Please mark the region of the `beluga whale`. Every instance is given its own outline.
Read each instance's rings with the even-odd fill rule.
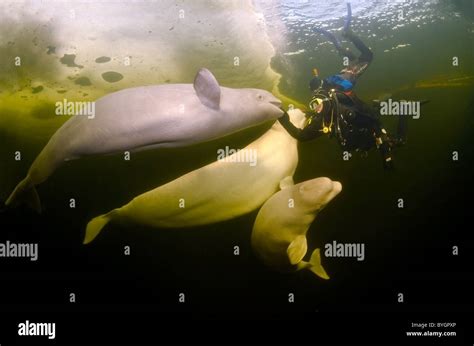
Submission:
[[[268,199],[259,210],[252,230],[251,241],[252,248],[258,257],[269,267],[282,272],[291,272],[308,269],[323,279],[330,279],[321,264],[320,248],[314,250],[309,261],[303,261],[307,251],[307,244],[306,233],[319,212],[335,197],[341,192],[342,188],[341,184],[326,177],[321,177],[293,185],[288,185]]]
[[[40,201],[35,187],[46,180],[63,162],[91,155],[110,154],[127,151],[137,151],[143,149],[186,146],[219,138],[279,117],[284,114],[280,107],[282,102],[266,90],[246,88],[237,89],[220,86],[214,76],[209,70],[201,68],[196,75],[193,84],[167,84],[137,87],[126,89],[106,95],[95,102],[95,116],[74,115],[57,130],[32,164],[25,178],[18,184],[5,203],[8,207],[24,202],[37,211],[41,210]]]
[[[293,184],[292,177],[296,169],[298,161],[297,141],[287,133],[287,132],[277,120],[269,130],[256,140],[241,150],[227,157],[190,172],[168,183],[135,197],[128,204],[92,219],[86,227],[84,243],[89,243],[96,238],[106,224],[111,223],[127,225],[142,225],[155,228],[182,228],[210,224],[232,219],[250,212],[258,208],[280,188]],[[295,126],[302,128],[305,122],[305,115],[300,109],[293,109],[288,111],[290,119]],[[249,163],[236,157],[243,151],[256,153],[258,159]]]

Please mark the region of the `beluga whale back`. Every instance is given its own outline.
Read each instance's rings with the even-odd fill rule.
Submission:
[[[266,133],[244,148],[240,152],[255,152],[258,159],[250,163],[238,159],[239,152],[232,154],[224,160],[219,160],[184,175],[168,183],[137,196],[127,204],[91,220],[87,225],[84,243],[90,243],[109,222],[128,225],[141,225],[160,228],[179,228],[210,224],[227,220],[246,214],[258,208],[279,189],[293,184],[292,177],[296,169],[298,161],[297,141],[289,135],[277,120]],[[305,122],[305,115],[300,109],[288,110],[289,118],[297,127],[302,128]]]
[[[97,100],[95,106],[95,115],[91,117],[76,115],[72,117],[61,126],[51,138],[32,164],[26,176],[16,187],[4,204],[11,206],[24,202],[39,212],[41,207],[35,186],[43,182],[60,166],[67,161],[90,155],[96,155],[163,147],[181,147],[222,137],[269,120],[275,120],[283,114],[280,101],[267,91],[259,89],[237,89],[221,87],[209,69],[201,68],[195,77],[193,84],[170,84],[147,86],[126,89],[109,94]]]

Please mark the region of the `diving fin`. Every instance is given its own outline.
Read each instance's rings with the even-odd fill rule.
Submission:
[[[324,29],[318,28],[314,28],[313,30],[319,33],[324,35],[335,47],[339,52],[343,52],[344,50],[342,47],[341,43],[337,38],[335,35]]]
[[[344,25],[343,28],[344,32],[347,32],[350,28],[350,26],[352,18],[351,4],[348,1],[347,6],[347,15],[344,21]]]

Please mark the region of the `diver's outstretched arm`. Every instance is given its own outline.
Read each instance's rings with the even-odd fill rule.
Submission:
[[[309,125],[303,129],[298,128],[291,123],[289,116],[285,110],[283,117],[282,115],[278,120],[280,123],[291,136],[299,141],[308,141],[320,137],[321,133],[313,130]]]

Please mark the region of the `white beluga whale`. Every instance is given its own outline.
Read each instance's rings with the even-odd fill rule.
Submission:
[[[228,156],[226,160],[218,160],[208,165],[188,173],[166,184],[138,196],[124,206],[92,219],[87,225],[84,243],[89,243],[95,238],[107,223],[136,224],[164,228],[187,227],[209,224],[231,219],[250,212],[258,208],[273,194],[281,187],[292,184],[292,178],[298,162],[297,141],[276,121],[268,131],[241,151],[252,151],[256,153],[258,159],[253,163],[243,162],[232,155]],[[291,120],[295,126],[302,128],[305,121],[305,115],[301,110],[295,109],[288,112]]]
[[[320,249],[314,250],[309,261],[302,261],[307,251],[307,244],[306,233],[319,212],[341,191],[342,186],[339,182],[333,181],[328,178],[322,177],[303,182],[292,186],[287,186],[269,198],[261,208],[256,218],[252,232],[251,240],[252,248],[257,255],[267,266],[282,272],[288,272],[308,269],[323,279],[330,279],[321,264]]]
[[[41,208],[35,186],[43,182],[60,166],[66,161],[89,155],[107,154],[161,147],[181,147],[222,137],[269,120],[274,120],[283,115],[280,101],[267,91],[259,89],[236,89],[221,87],[211,72],[203,67],[196,75],[193,84],[169,84],[131,88],[109,94],[95,101],[95,116],[75,115],[63,124],[54,134],[30,167],[26,177],[16,187],[5,203],[7,205],[15,205],[23,201],[39,212]]]

